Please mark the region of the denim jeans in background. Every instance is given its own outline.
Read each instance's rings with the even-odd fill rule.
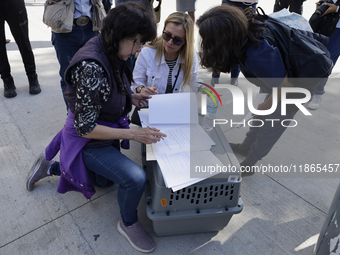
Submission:
[[[60,82],[63,95],[66,88],[66,84],[64,80],[64,75],[65,71],[71,60],[75,54],[79,49],[85,45],[88,40],[97,35],[97,31],[92,31],[92,22],[90,22],[85,26],[73,25],[73,30],[69,33],[56,33],[52,32],[52,43],[54,46],[59,64],[60,64],[59,74],[61,78]],[[67,101],[66,101],[65,96],[64,99],[67,109],[68,109]]]
[[[335,65],[340,54],[340,28],[336,28],[333,33],[330,37],[329,42],[327,48],[329,50],[331,57],[332,61],[333,59],[333,64]],[[325,82],[316,87],[314,91],[314,94],[319,95],[321,95],[325,93],[325,91],[324,89],[326,84],[326,80]]]
[[[101,176],[106,178],[120,186],[118,190],[118,198],[117,198],[120,209],[121,217],[124,223],[124,225],[129,226],[137,222],[138,219],[137,214],[137,208],[145,188],[146,178],[145,172],[140,166],[124,155],[114,146],[106,146],[108,147],[95,148],[85,147],[83,150],[83,161],[87,169]]]

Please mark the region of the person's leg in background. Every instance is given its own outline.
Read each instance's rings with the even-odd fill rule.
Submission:
[[[5,97],[15,97],[16,95],[14,81],[12,76],[5,46],[6,42],[4,26],[5,20],[6,20],[10,28],[12,34],[18,46],[29,82],[29,92],[32,94],[37,94],[41,92],[40,85],[37,79],[36,69],[34,57],[28,35],[28,23],[27,14],[24,1],[22,0],[15,0],[11,1],[1,1],[0,16],[0,21],[2,25],[0,29],[0,69],[1,77],[3,80],[5,89],[4,93]]]
[[[59,74],[61,78],[60,83],[67,110],[68,108],[67,102],[64,96],[64,92],[67,86],[64,80],[64,74],[68,65],[75,54],[81,47],[85,45],[88,40],[97,35],[97,31],[92,31],[92,22],[89,22],[86,26],[82,26],[74,25],[71,33],[56,33],[52,32],[52,43],[54,46],[59,64],[60,64]]]
[[[14,97],[17,95],[15,91],[16,88],[14,84],[14,81],[11,75],[11,71],[8,59],[6,47],[5,26],[5,16],[8,3],[3,1],[0,1],[0,71],[1,77],[3,81],[4,87],[4,96],[8,98]]]
[[[106,13],[108,13],[110,11],[112,4],[112,0],[102,0],[103,5]]]
[[[333,33],[330,37],[329,42],[327,47],[329,51],[334,64],[335,65],[339,57],[340,53],[340,28],[336,28]],[[322,96],[325,92],[325,86],[327,82],[327,79],[326,81],[317,86],[314,91],[311,101],[307,105],[309,109],[314,110],[318,109],[320,107],[321,99],[322,101]]]
[[[289,4],[289,0],[275,0],[275,2],[273,12],[277,12],[285,8],[288,8]],[[292,0],[295,1],[300,1],[298,0]]]
[[[290,122],[284,120],[293,119],[296,112],[287,112],[287,115],[281,115],[281,104],[277,104],[277,109],[271,114],[266,117],[265,115],[266,119],[273,119],[278,120],[273,122],[269,121],[263,121],[263,127],[250,127],[243,142],[240,144],[232,144],[231,148],[236,148],[235,153],[240,153],[246,156],[246,159],[239,164],[242,166],[253,166],[260,160],[267,155],[281,136],[286,129]],[[259,116],[259,121],[254,120],[252,124],[254,126],[260,126],[262,123],[260,120],[264,118]],[[283,120],[285,126],[281,125]]]
[[[290,0],[289,2],[290,8],[289,6],[289,11],[292,12],[302,15],[303,9],[303,4],[304,0]]]
[[[211,86],[215,87],[215,85],[219,83],[220,73],[221,72],[215,73],[217,72],[212,72]]]
[[[240,71],[240,69],[236,67],[234,68],[232,68],[231,71],[231,79],[230,84],[236,86],[238,86],[238,79]]]
[[[29,83],[29,94],[39,94],[41,91],[40,85],[37,78],[35,61],[29,38],[28,27],[28,21],[27,12],[24,0],[12,0],[10,5],[10,9],[7,9],[7,15],[6,20],[10,28],[12,34],[19,49],[24,65],[26,73]]]

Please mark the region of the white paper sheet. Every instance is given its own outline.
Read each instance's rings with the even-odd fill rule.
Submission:
[[[151,99],[149,99],[149,125],[160,124],[187,124],[198,123],[198,119],[197,100],[195,93],[172,93],[170,94],[165,94],[153,95]]]
[[[192,125],[187,125],[183,127],[179,127],[165,130],[163,130],[167,137],[155,144],[155,149],[156,147],[157,154],[165,154],[170,155],[176,153],[188,151],[205,150],[209,150],[215,143],[199,124],[194,124]]]
[[[209,150],[204,151],[184,152],[171,155],[159,154],[155,156],[160,167],[166,186],[173,189],[173,192],[183,188],[218,174],[219,173],[201,173],[202,178],[190,178],[190,164],[193,164],[191,169],[195,169],[195,166],[214,166],[217,164],[221,166],[223,165],[219,159]]]

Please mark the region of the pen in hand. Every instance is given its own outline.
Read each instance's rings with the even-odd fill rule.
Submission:
[[[146,127],[149,128],[150,130],[154,130],[149,126]],[[165,139],[161,136],[159,137],[163,140]]]
[[[152,80],[151,84],[151,88],[155,87],[154,86],[155,77],[153,75],[151,79]]]

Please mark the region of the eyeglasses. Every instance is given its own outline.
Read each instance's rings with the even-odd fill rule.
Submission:
[[[165,41],[170,41],[171,39],[173,40],[173,44],[177,46],[180,46],[184,41],[183,39],[176,37],[172,37],[172,34],[164,31],[163,32],[162,36]]]
[[[137,51],[141,50],[143,47],[145,43],[140,42],[138,39],[139,38],[135,38],[133,42],[133,49],[135,46],[137,42],[137,45],[139,45],[139,47]]]
[[[136,43],[139,43],[137,44],[139,48],[138,47],[137,51],[140,51],[143,47],[145,43],[141,43],[138,39],[139,38],[135,38],[133,42],[133,46],[131,51],[131,55],[133,55],[132,52],[133,54],[133,50],[135,47]]]

